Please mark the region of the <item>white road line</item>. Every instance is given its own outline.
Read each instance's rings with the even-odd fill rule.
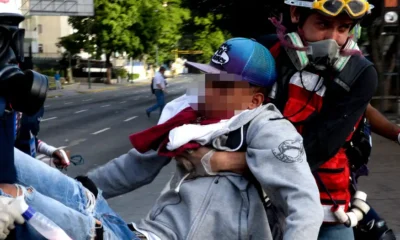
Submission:
[[[45,105],[44,108],[46,108],[50,107],[50,105]]]
[[[82,101],[84,102],[93,100],[91,99],[86,99],[84,100]]]
[[[140,97],[139,98],[135,98],[132,100],[136,101],[140,99]]]
[[[43,122],[53,120],[58,118],[56,117],[50,117],[52,118],[42,119],[41,122]]]
[[[96,135],[106,131],[110,129],[111,128],[106,128],[101,130],[100,130],[96,132],[92,133],[92,135]]]
[[[76,139],[78,140],[71,141],[69,145],[67,146],[70,148],[78,145],[81,144],[81,143],[86,141],[88,139]]]
[[[62,147],[58,147],[58,149],[64,149],[68,147],[66,146],[60,146]]]
[[[76,114],[81,113],[89,110],[87,109],[83,110],[81,110],[74,113]]]
[[[122,102],[119,103],[121,104],[126,103],[126,101],[122,101]]]
[[[74,103],[72,102],[67,102],[63,104],[65,104],[66,105]]]
[[[136,116],[129,118],[123,121],[126,122],[130,121],[136,118],[138,117]]]
[[[111,105],[102,105],[104,106],[100,106],[103,107],[109,107]]]

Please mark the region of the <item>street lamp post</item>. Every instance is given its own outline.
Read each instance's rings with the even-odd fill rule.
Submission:
[[[158,45],[156,45],[156,64],[157,68],[159,64],[159,56],[158,49]]]
[[[91,65],[90,58],[88,58],[88,66],[87,64],[88,70],[88,88],[91,89]]]

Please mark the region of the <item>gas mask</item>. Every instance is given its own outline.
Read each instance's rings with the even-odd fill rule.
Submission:
[[[24,113],[28,115],[32,115],[39,111],[45,100],[48,87],[48,81],[47,77],[31,70],[23,71],[19,68],[18,64],[24,61],[23,41],[25,31],[13,25],[0,24],[0,97],[4,98],[7,104],[11,105],[12,109]]]
[[[310,64],[314,66],[317,70],[324,70],[327,68],[331,68],[339,58],[340,56],[339,51],[340,53],[340,48],[336,41],[332,39],[326,39],[328,40],[324,40],[315,42],[308,42],[308,45],[307,54],[310,60]]]
[[[341,48],[335,40],[331,39],[314,42],[308,42],[306,47],[303,42],[299,35],[295,32],[285,34],[285,39],[288,43],[285,49],[289,57],[296,68],[299,72],[309,65],[317,69],[322,71],[327,69],[331,69],[340,72],[345,66],[350,59],[351,55],[342,55],[341,52],[349,50],[354,50],[358,51],[359,49],[356,42],[351,39],[349,39],[345,45]],[[289,46],[294,46],[294,48]]]

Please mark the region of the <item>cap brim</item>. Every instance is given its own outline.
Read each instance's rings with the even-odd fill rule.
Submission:
[[[191,62],[187,61],[186,64],[199,70],[205,73],[214,74],[218,74],[222,72],[222,71],[208,64],[204,64],[193,62]]]

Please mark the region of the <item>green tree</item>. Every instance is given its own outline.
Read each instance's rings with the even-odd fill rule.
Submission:
[[[180,41],[180,27],[190,16],[190,10],[180,8],[181,0],[171,0],[166,8],[160,0],[94,0],[95,16],[89,17],[71,17],[69,22],[77,32],[61,39],[60,44],[69,51],[75,53],[82,48],[86,51],[94,54],[97,58],[105,53],[108,70],[108,81],[111,77],[111,64],[110,60],[113,53],[118,52],[125,52],[135,58],[154,51],[154,46],[159,45],[164,51],[168,51],[167,48],[172,48],[171,43]]]
[[[181,7],[181,0],[173,0],[165,2],[167,5],[160,4],[160,0],[149,0],[144,4],[142,6],[142,20],[133,26],[133,30],[138,32],[137,33],[140,37],[143,47],[142,51],[138,54],[146,55],[148,63],[156,63],[156,53],[158,50],[159,64],[173,59],[172,50],[179,47],[178,44],[182,36],[182,27],[184,23],[190,19],[190,10]]]
[[[197,60],[204,62],[208,62],[217,49],[226,39],[230,37],[228,33],[224,33],[219,27],[215,26],[215,22],[222,18],[222,15],[217,15],[209,14],[205,17],[194,17],[194,24],[198,30],[194,34],[195,40],[193,44],[193,49],[198,50],[202,50],[203,54],[198,56]]]

